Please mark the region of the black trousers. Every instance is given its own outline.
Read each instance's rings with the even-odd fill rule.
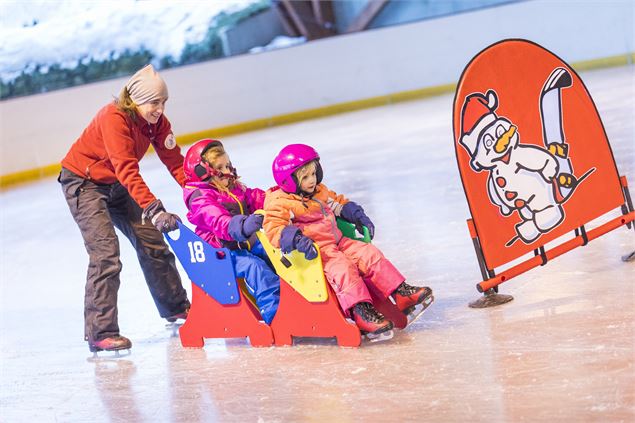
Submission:
[[[148,287],[161,317],[168,317],[182,312],[190,305],[176,267],[174,255],[170,251],[161,233],[147,220],[144,225],[141,218],[142,210],[121,184],[97,184],[83,178],[63,167],[58,179],[60,183],[72,215],[80,229],[89,258],[85,295],[84,315],[85,321],[85,340],[96,341],[119,334],[117,302],[121,268],[119,241],[115,231],[115,226],[127,237],[134,247]]]

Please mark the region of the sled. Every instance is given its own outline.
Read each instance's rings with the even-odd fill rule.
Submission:
[[[252,346],[263,347],[273,345],[273,335],[270,327],[261,321],[261,317],[242,281],[237,279],[229,250],[225,248],[214,248],[179,221],[178,230],[170,232],[164,236],[192,282],[192,296],[191,307],[185,322],[179,329],[181,344],[185,347],[204,347],[204,338],[235,338],[248,337]]]
[[[533,268],[547,264],[550,260],[624,225],[631,228],[635,213],[625,177],[620,176],[599,114],[585,85],[573,69],[553,53],[527,40],[513,39],[498,42],[481,51],[466,67],[457,86],[453,109],[454,146],[461,179],[471,216],[467,221],[483,280],[475,287],[487,297],[469,306],[485,307],[512,300],[511,296],[495,296],[499,285]],[[540,168],[530,166],[530,157],[546,157]],[[621,208],[622,215],[606,221],[607,214]],[[592,229],[590,222],[603,217],[605,221]]]
[[[317,259],[306,260],[303,254],[295,250],[288,254],[283,254],[269,242],[263,231],[256,233],[281,280],[280,303],[276,315],[271,323],[276,346],[293,345],[293,337],[336,338],[338,346],[357,347],[361,344],[361,335],[357,326],[345,317],[333,291],[325,279],[319,249]],[[397,307],[369,286],[373,302],[378,310],[391,320],[396,328],[403,329],[407,324],[407,317],[397,309]],[[363,237],[356,236],[354,225],[339,219],[337,227],[345,227],[345,233],[357,239],[370,239],[367,227]]]

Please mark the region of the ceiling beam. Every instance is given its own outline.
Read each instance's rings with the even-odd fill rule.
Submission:
[[[388,2],[388,0],[370,0],[364,10],[362,10],[352,23],[349,26],[345,31],[345,33],[355,32],[364,30],[377,15],[386,5]]]
[[[276,5],[285,29],[293,36],[301,35],[311,40],[335,35],[334,17],[332,1],[306,0],[278,0]]]

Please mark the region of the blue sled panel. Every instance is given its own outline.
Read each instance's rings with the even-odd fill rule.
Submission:
[[[214,248],[179,221],[179,232],[174,231],[164,236],[192,282],[221,304],[237,304],[240,299],[233,264],[229,250],[225,248]]]

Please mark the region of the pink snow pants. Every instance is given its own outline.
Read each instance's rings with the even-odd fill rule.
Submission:
[[[336,295],[342,309],[348,316],[350,308],[360,302],[372,302],[367,285],[371,285],[386,298],[406,279],[383,254],[378,248],[371,244],[346,238],[342,238],[338,244],[331,243],[320,246],[320,249],[325,276]]]

